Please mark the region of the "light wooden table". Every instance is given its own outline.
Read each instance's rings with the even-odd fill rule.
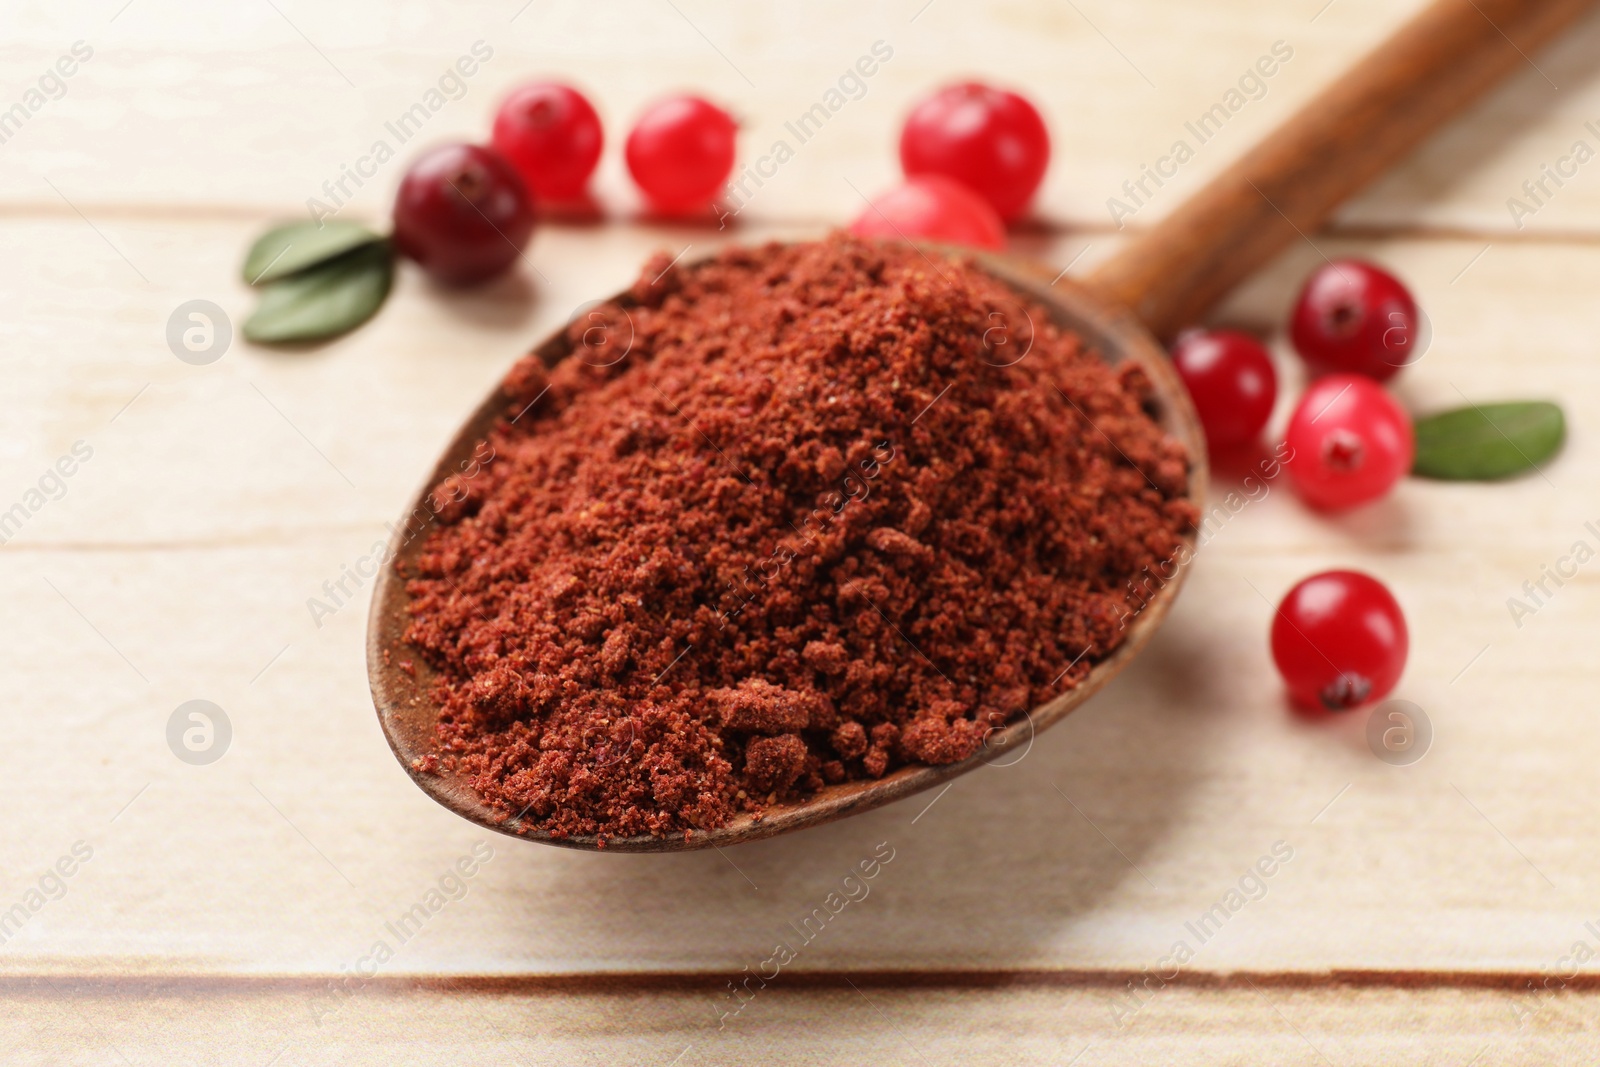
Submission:
[[[25,506],[0,553],[6,726],[0,768],[0,1060],[26,1064],[1112,1063],[1500,1064],[1592,1061],[1600,1026],[1597,960],[1568,965],[1575,944],[1600,953],[1595,641],[1600,563],[1588,563],[1518,626],[1506,603],[1599,525],[1600,161],[1588,163],[1517,228],[1506,202],[1580,140],[1600,149],[1600,20],[1584,25],[1232,299],[1217,317],[1271,331],[1290,397],[1298,374],[1279,327],[1299,280],[1328,253],[1375,256],[1409,280],[1433,320],[1433,349],[1397,386],[1414,410],[1520,396],[1559,398],[1571,419],[1569,447],[1540,474],[1497,486],[1408,483],[1382,505],[1336,520],[1314,517],[1277,488],[1227,521],[1202,555],[1172,620],[1135,669],[1016,762],[858,819],[720,854],[596,857],[492,838],[439,809],[411,785],[383,744],[365,687],[362,598],[316,624],[305,604],[380,537],[455,424],[519,352],[589,299],[622,286],[650,251],[821,232],[894,178],[897,123],[916,95],[963,72],[1021,85],[1046,108],[1057,150],[1034,227],[1015,246],[1050,265],[1089,264],[1117,246],[1105,203],[1281,39],[1294,57],[1133,221],[1163,213],[1418,7],[1415,0],[1283,0],[715,5],[703,1],[312,4],[306,0],[101,0],[11,7],[0,52],[0,112],[82,40],[93,54],[0,145],[1,510]],[[499,95],[529,75],[567,75],[594,93],[613,139],[597,186],[608,221],[542,229],[524,271],[477,294],[441,295],[408,269],[380,319],[345,340],[297,354],[233,345],[212,365],[180,363],[164,339],[170,314],[186,300],[214,300],[238,325],[251,303],[234,273],[247,241],[270,219],[301,213],[480,39],[494,53],[393,161],[348,190],[347,216],[381,221],[406,156],[425,140],[482,136]],[[1270,602],[1304,574],[1333,565],[1367,568],[1398,591],[1415,641],[1402,690],[1434,723],[1432,751],[1409,768],[1379,762],[1364,741],[1365,715],[1316,725],[1287,713],[1266,649]],[[751,162],[879,39],[894,56],[750,201],[731,234],[639,224],[616,141],[651,94],[695,86],[737,109]],[[881,841],[895,851],[866,899],[851,905],[737,1015],[725,991]],[[168,717],[192,698],[224,708],[233,738],[219,762],[192,767],[167,747]],[[1294,855],[1203,945],[1187,929],[1279,842]],[[1184,939],[1196,954],[1134,1011],[1125,989]],[[430,902],[445,873],[477,847],[493,856]],[[402,944],[387,925],[421,901],[427,921]],[[93,454],[58,484],[45,473],[78,443]]]

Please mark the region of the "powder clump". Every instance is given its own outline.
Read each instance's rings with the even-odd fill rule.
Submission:
[[[572,354],[550,369],[530,354],[506,376],[507,413],[487,438],[494,459],[455,484],[407,579],[412,619],[406,636],[435,672],[440,766],[467,779],[499,817],[558,836],[684,834],[847,780],[879,777],[906,763],[950,764],[976,754],[989,731],[1076,684],[1119,645],[1143,597],[1133,586],[1177,554],[1198,516],[1185,498],[1188,457],[1149,417],[1150,385],[1136,366],[1113,370],[1035,307],[967,261],[836,235],[820,242],[732,249],[688,269],[652,260],[623,302],[604,305],[569,329]]]

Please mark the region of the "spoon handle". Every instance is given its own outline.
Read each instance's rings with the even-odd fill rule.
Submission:
[[[1508,74],[1519,71],[1546,83],[1530,55],[1593,6],[1596,0],[1436,0],[1196,194],[1089,275],[1088,284],[1135,313],[1157,337],[1166,340],[1193,323],[1233,287],[1294,241],[1314,231],[1341,202],[1368,184],[1436,128]]]

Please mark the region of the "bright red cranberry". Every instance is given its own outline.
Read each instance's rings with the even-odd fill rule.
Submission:
[[[1049,135],[1041,116],[1030,102],[1018,94],[969,81],[946,87],[920,103],[907,118],[900,140],[900,154],[903,171],[909,177],[936,174],[961,182],[987,200],[1004,220],[1018,219],[1026,210],[1047,169],[1050,153]]]
[[[1306,390],[1291,418],[1285,439],[1290,452],[1285,466],[1299,494],[1314,507],[1332,510],[1357,506],[1384,496],[1410,469],[1414,454],[1414,436],[1411,418],[1383,388],[1367,377],[1340,373],[1317,380]]]
[[[951,180],[931,175],[906,180],[900,185],[874,198],[851,225],[850,231],[859,237],[933,241],[1001,250],[1005,242],[1004,225],[992,207],[969,189]]]
[[[1402,367],[1420,357],[1423,340],[1418,310],[1412,295],[1398,279],[1373,264],[1357,260],[1337,260],[1311,274],[1295,303],[1291,321],[1291,339],[1300,354],[1317,373],[1340,372],[1363,374],[1380,381],[1390,378]]]
[[[1276,374],[1265,346],[1252,336],[1235,330],[1190,330],[1179,336],[1172,350],[1173,362],[1188,389],[1213,450],[1256,441],[1270,416],[1277,396]]]
[[[1306,707],[1340,711],[1381,700],[1395,687],[1405,667],[1409,641],[1405,619],[1395,598],[1381,582],[1361,572],[1329,571],[1305,579],[1291,589],[1279,605],[1271,627],[1271,652],[1295,702]]]
[[[559,83],[544,82],[527,84],[513,91],[502,103],[493,122],[492,145],[511,163],[537,198],[568,202],[581,197],[601,154],[603,136],[600,119],[589,101],[575,89]]]
[[[665,98],[652,105],[641,117],[627,138],[625,153],[629,171],[655,209],[668,213],[683,213],[710,204],[726,181],[734,165],[737,124],[727,112],[696,96],[684,95]]]
[[[533,201],[515,169],[493,149],[469,144],[449,144],[430,150],[412,163],[401,183],[394,207],[394,238],[397,248],[441,283],[465,286],[500,274],[518,258],[534,227]]]

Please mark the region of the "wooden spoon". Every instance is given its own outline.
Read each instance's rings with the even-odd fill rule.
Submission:
[[[1244,277],[1323,222],[1334,207],[1411,149],[1423,136],[1510,72],[1530,61],[1525,57],[1595,4],[1595,0],[1438,0],[1155,227],[1137,237],[1082,283],[1047,283],[1034,267],[997,257],[983,257],[982,267],[1046,308],[1058,324],[1079,334],[1111,364],[1132,359],[1144,367],[1155,387],[1161,424],[1194,456],[1188,495],[1203,506],[1208,477],[1203,436],[1185,391],[1158,342],[1193,322]],[[390,543],[397,566],[383,569],[375,587],[368,634],[368,673],[380,723],[397,757],[421,788],[451,811],[496,831],[566,847],[623,852],[659,852],[729,845],[837,819],[932,787],[1030,745],[1034,734],[1061,719],[1115,677],[1148,642],[1179,592],[1186,567],[1160,589],[1131,625],[1124,643],[1076,686],[991,736],[987,748],[964,762],[942,766],[907,766],[881,779],[830,786],[803,802],[769,808],[762,816],[739,815],[721,829],[663,836],[559,838],[497,818],[464,780],[447,773],[424,773],[414,763],[433,751],[439,710],[431,695],[434,674],[402,638],[409,619],[404,577],[426,538],[404,522]],[[496,388],[462,426],[406,514],[427,516],[426,494],[467,459],[511,402]],[[536,349],[550,365],[570,354],[563,329]],[[415,674],[398,665],[412,659]]]

